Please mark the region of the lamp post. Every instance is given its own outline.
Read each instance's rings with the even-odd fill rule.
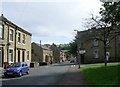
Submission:
[[[78,36],[77,36],[79,31],[75,29],[74,31],[77,31],[76,40],[75,42],[77,43],[77,51],[76,49],[77,53],[77,64],[79,64],[79,67],[77,68],[80,68],[80,63],[79,52],[78,39],[79,39]]]
[[[78,40],[80,39],[78,35],[79,35],[78,32],[81,32],[77,30],[73,30],[76,31],[77,31],[77,35],[76,41],[77,45],[77,58],[79,65],[78,70],[80,67],[81,59],[85,58],[84,57],[85,52],[86,54],[85,48],[83,48],[83,43],[81,41],[80,45],[81,43],[81,47],[79,44],[80,41]]]

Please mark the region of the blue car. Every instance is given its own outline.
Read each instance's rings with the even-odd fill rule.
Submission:
[[[26,73],[27,74],[29,74],[29,69],[28,65],[24,62],[18,62],[14,64],[11,64],[8,69],[7,67],[4,71],[4,75],[5,77],[12,76],[19,76],[19,77]]]

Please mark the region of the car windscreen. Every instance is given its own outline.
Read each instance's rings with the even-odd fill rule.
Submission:
[[[14,65],[14,63],[9,66],[11,67],[20,67],[22,65],[19,63],[15,63]]]

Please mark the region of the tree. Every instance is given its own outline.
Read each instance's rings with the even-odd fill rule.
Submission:
[[[72,55],[77,56],[77,44],[75,41],[69,43],[70,45],[70,51],[69,51]]]
[[[101,17],[102,15],[101,21],[105,22],[106,23],[110,24],[110,26],[113,26],[120,25],[120,1],[118,2],[107,2],[103,3],[103,7],[105,8],[101,8],[100,11]]]

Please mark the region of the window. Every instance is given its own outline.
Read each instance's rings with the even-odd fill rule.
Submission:
[[[98,40],[94,39],[93,44],[93,46],[98,46],[99,44]]]
[[[24,45],[25,43],[25,35],[23,33],[22,42]]]
[[[14,30],[10,29],[9,34],[9,40],[12,41],[13,41],[13,31]]]
[[[13,62],[13,50],[10,49],[9,52],[9,62]]]
[[[22,67],[26,65],[22,64]]]
[[[99,58],[99,49],[95,48],[93,50],[93,54],[94,58]]]
[[[26,62],[25,65],[26,66],[27,66]]]
[[[27,51],[27,60],[29,60],[29,51]]]
[[[18,31],[18,43],[20,43],[21,39],[20,37],[21,35]]]
[[[107,37],[106,41],[106,45],[109,46],[110,44],[109,43],[109,39]]]
[[[118,37],[118,41],[120,44],[120,34]]]
[[[0,38],[3,38],[3,28],[1,24],[0,27]]]

